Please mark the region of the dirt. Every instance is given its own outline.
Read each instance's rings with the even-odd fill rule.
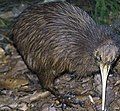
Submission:
[[[35,74],[34,74],[29,70],[28,70],[21,57],[17,52],[15,48],[8,42],[4,41],[4,37],[7,37],[10,29],[6,24],[6,21],[2,21],[2,28],[0,24],[0,79],[0,111],[64,111],[101,111],[101,78],[100,73],[94,75],[89,77],[84,78],[76,79],[75,73],[73,74],[66,74],[62,76],[55,81],[55,86],[64,96],[76,101],[78,103],[73,107],[69,107],[64,104],[62,104],[53,96],[55,95],[50,94],[43,89],[42,89],[40,84],[39,83],[38,79]],[[116,71],[110,73],[108,79],[107,83],[106,98],[106,106],[108,110],[109,111],[120,111],[120,68],[118,64]],[[15,7],[11,6],[11,3],[7,9],[7,11],[5,9],[6,6],[2,6],[1,10],[3,10],[2,17],[9,18],[9,20],[13,21],[13,19],[16,15],[16,13],[20,13],[26,6],[26,4],[25,3],[25,7],[22,5],[14,5]],[[6,31],[6,26],[7,26],[7,30]],[[15,6],[19,6],[18,8]],[[8,10],[9,14],[7,14]],[[22,10],[21,8],[23,6]],[[0,16],[1,18],[1,13]]]

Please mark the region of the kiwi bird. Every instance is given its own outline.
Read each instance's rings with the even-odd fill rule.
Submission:
[[[50,3],[40,4],[36,4],[25,9],[19,16],[12,30],[13,36],[13,41],[15,46],[22,57],[24,61],[30,70],[34,72],[38,76],[40,83],[44,89],[46,89],[59,98],[60,93],[54,87],[54,80],[62,74],[66,72],[76,72],[79,77],[84,77],[93,73],[100,70],[102,78],[102,110],[105,111],[105,95],[106,83],[109,71],[111,68],[113,63],[115,62],[119,55],[119,45],[115,39],[102,28],[94,22],[94,21],[86,12],[81,9],[70,4],[65,2],[52,2]]]

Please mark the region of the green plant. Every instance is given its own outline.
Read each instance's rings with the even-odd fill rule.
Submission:
[[[105,23],[110,24],[113,19],[115,19],[119,18],[120,14],[120,1],[118,0],[94,0],[96,1],[94,15],[93,13],[93,18],[99,23],[103,23],[104,24]]]

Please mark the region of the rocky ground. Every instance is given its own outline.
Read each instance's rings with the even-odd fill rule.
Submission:
[[[75,99],[77,100],[79,104],[78,104],[74,107],[71,108],[64,105],[61,105],[57,99],[51,94],[48,94],[48,92],[42,93],[44,97],[41,97],[41,92],[43,92],[43,90],[40,85],[37,77],[29,71],[18,53],[9,40],[10,35],[8,34],[10,30],[12,21],[14,21],[13,17],[14,18],[19,15],[22,11],[22,10],[28,6],[28,4],[26,3],[13,4],[11,3],[8,8],[5,4],[1,5],[0,6],[0,60],[0,111],[64,111],[77,111],[101,111],[101,80],[100,73],[94,75],[86,78],[82,78],[78,80],[76,80],[74,74],[66,74],[62,76],[55,81],[55,87],[57,87],[61,93],[66,95],[67,98],[67,96],[71,96],[73,100]],[[113,70],[115,71],[110,73],[107,83],[107,90],[106,105],[109,111],[120,111],[120,65],[119,65]],[[119,29],[120,25],[119,26],[117,21],[117,25],[113,25],[117,31],[116,33],[120,33]]]

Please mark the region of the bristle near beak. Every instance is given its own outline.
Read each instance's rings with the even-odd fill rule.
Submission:
[[[105,105],[106,91],[106,86],[108,74],[110,69],[110,65],[105,65],[101,63],[100,65],[100,69],[102,78],[102,111],[105,111]]]

